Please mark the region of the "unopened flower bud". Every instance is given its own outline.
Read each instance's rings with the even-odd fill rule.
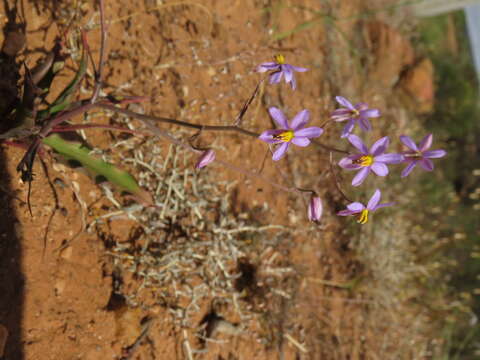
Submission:
[[[308,208],[308,217],[310,221],[314,221],[315,222],[319,220],[321,218],[323,209],[322,203],[320,197],[314,196],[312,196],[309,203]]]
[[[196,169],[200,169],[206,166],[215,160],[215,153],[213,150],[209,149],[209,150],[204,151],[198,160],[195,166]]]

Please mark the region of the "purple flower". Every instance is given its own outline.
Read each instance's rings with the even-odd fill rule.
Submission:
[[[272,74],[270,76],[270,84],[275,84],[280,82],[283,75],[285,78],[285,82],[290,83],[293,90],[297,89],[296,88],[296,81],[294,75],[294,71],[299,72],[304,72],[308,70],[307,68],[298,67],[285,63],[285,57],[282,55],[274,55],[274,62],[266,62],[259,65],[256,70],[259,72],[263,72],[272,71]]]
[[[323,129],[316,127],[305,127],[309,120],[310,112],[307,110],[302,110],[291,120],[290,124],[282,111],[275,107],[270,107],[268,112],[279,128],[265,131],[259,136],[259,139],[270,144],[281,144],[274,152],[272,159],[276,161],[280,160],[285,154],[291,142],[292,143],[301,147],[307,147],[310,143],[310,138],[318,137],[323,133]]]
[[[213,150],[209,149],[209,150],[204,151],[200,157],[199,158],[195,166],[196,169],[200,169],[206,166],[215,160],[215,153]]]
[[[366,208],[362,203],[358,202],[354,202],[347,205],[347,209],[341,211],[336,214],[342,216],[359,215],[358,223],[363,224],[368,223],[368,218],[369,212],[373,212],[380,208],[390,206],[394,204],[393,202],[387,203],[379,204],[381,197],[381,192],[377,188],[373,195],[368,202]]]
[[[320,197],[314,196],[312,196],[309,203],[308,210],[308,217],[310,221],[316,222],[320,219],[322,215],[323,209],[322,203]]]
[[[432,146],[433,134],[428,134],[423,138],[418,147],[412,139],[408,136],[402,135],[400,139],[410,150],[403,152],[404,158],[404,162],[409,163],[402,172],[401,176],[404,177],[408,176],[415,166],[419,163],[422,168],[427,171],[431,171],[434,169],[434,165],[430,159],[443,157],[447,154],[445,150],[427,150]]]
[[[358,122],[359,126],[365,131],[371,131],[371,125],[368,118],[380,116],[380,111],[377,109],[369,109],[368,104],[364,103],[359,103],[354,106],[348,100],[338,95],[335,99],[344,108],[337,109],[332,112],[331,116],[334,121],[341,122],[348,120],[347,124],[343,129],[341,137],[344,138],[348,136],[353,131],[354,125]]]
[[[360,151],[360,153],[347,156],[339,161],[339,166],[348,170],[360,170],[355,176],[352,181],[352,186],[359,186],[367,177],[371,170],[378,176],[386,176],[389,172],[388,168],[386,164],[397,164],[403,161],[403,155],[392,153],[384,154],[389,144],[389,137],[384,137],[378,140],[368,149],[361,139],[357,136],[352,134],[348,136],[349,142]]]

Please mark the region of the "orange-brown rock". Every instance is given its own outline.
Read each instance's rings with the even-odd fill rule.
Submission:
[[[369,79],[377,83],[380,88],[393,88],[398,81],[403,70],[414,63],[414,51],[410,41],[402,36],[399,32],[388,25],[379,21],[374,21],[366,24],[365,38],[368,50],[372,55],[373,60],[369,65]]]
[[[435,90],[434,83],[434,70],[433,65],[430,59],[426,58],[419,62],[405,73],[400,83],[401,88],[414,100],[415,112],[423,114],[433,111]]]

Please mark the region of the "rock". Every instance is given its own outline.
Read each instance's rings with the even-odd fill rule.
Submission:
[[[115,317],[116,321],[116,329],[115,333],[117,340],[121,342],[125,345],[129,345],[133,344],[140,335],[142,331],[141,321],[143,316],[141,309],[137,308],[129,308],[126,306],[121,307],[121,308],[114,310]]]
[[[403,90],[407,93],[409,97],[413,100],[415,108],[415,112],[422,114],[428,113],[432,111],[434,106],[435,89],[434,82],[434,68],[430,59],[427,58],[423,59],[405,73],[401,80],[400,85]]]
[[[379,21],[374,21],[366,24],[364,36],[369,51],[372,55],[373,60],[370,64],[369,71],[369,80],[372,81],[382,88],[393,88],[398,81],[403,70],[414,63],[415,56],[413,48],[409,40],[405,39],[399,32],[388,25]]]

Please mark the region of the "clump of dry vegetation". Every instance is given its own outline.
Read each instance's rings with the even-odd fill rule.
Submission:
[[[185,346],[187,352],[203,351],[205,341],[211,341],[216,331],[247,332],[261,343],[271,343],[269,326],[262,327],[262,317],[267,319],[277,298],[290,298],[294,287],[291,279],[296,276],[295,270],[280,250],[291,235],[291,230],[283,226],[260,224],[250,218],[248,213],[233,213],[231,205],[231,189],[234,183],[212,181],[213,173],[191,170],[191,155],[183,150],[171,145],[165,153],[158,139],[140,140],[136,138],[130,138],[113,144],[115,151],[137,176],[140,185],[154,195],[154,202],[158,208],[146,208],[135,204],[104,215],[91,225],[91,230],[96,229],[108,245],[108,255],[113,259],[113,271],[115,279],[114,292],[125,299],[126,305],[147,310],[162,308],[167,310],[175,327],[188,330]],[[126,237],[109,237],[104,226],[107,221],[114,226],[116,217],[125,217],[125,212],[136,224]],[[269,206],[265,203],[259,211],[267,211]]]

